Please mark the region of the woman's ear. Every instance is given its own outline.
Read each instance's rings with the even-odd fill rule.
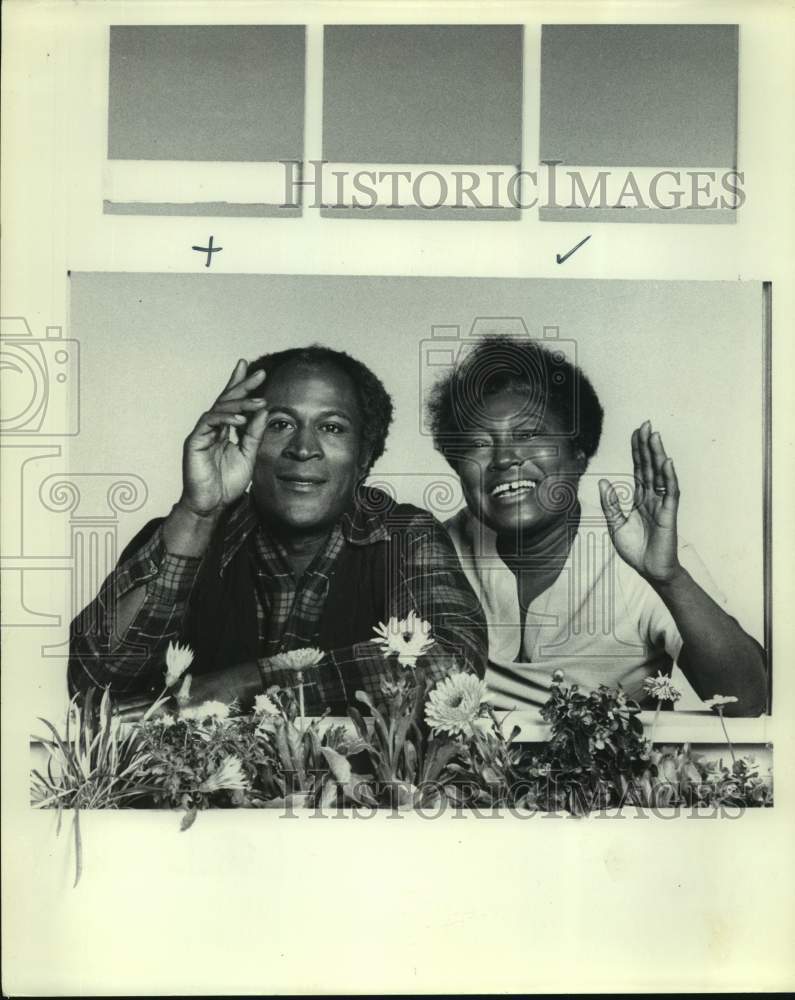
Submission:
[[[360,479],[364,480],[369,473],[372,462],[371,461],[372,450],[369,448],[363,448],[360,452],[357,468],[359,473]]]
[[[589,461],[587,456],[581,448],[577,448],[575,452],[575,460],[578,472],[581,476],[585,473]]]

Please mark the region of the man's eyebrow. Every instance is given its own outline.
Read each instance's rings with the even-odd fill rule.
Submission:
[[[342,409],[336,408],[325,410],[316,416],[317,419],[326,419],[332,416],[340,417],[351,423],[353,422],[352,417]],[[298,412],[293,408],[287,405],[278,405],[269,408],[269,413],[283,413],[295,418],[299,416]]]

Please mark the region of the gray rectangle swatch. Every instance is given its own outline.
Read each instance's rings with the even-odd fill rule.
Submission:
[[[521,209],[512,207],[480,208],[472,206],[443,206],[426,208],[416,205],[403,206],[397,209],[383,205],[365,209],[352,206],[327,206],[322,208],[320,214],[324,218],[367,219],[398,221],[463,221],[467,222],[478,221],[515,221],[521,218]]]
[[[540,161],[587,166],[659,166],[732,168],[736,166],[738,62],[738,26],[729,25],[544,25],[542,31],[540,140]]]
[[[611,207],[601,208],[581,208],[539,207],[539,221],[570,222],[681,224],[736,224],[736,209],[664,209],[618,208]]]
[[[519,164],[521,159],[522,67],[522,27],[517,25],[420,25],[396,26],[357,25],[351,26],[327,26],[324,30],[324,83],[323,158],[332,162],[444,164]]]
[[[145,202],[118,202],[103,200],[103,213],[111,215],[194,216],[225,217],[300,217],[302,213],[301,207],[297,205],[282,206],[269,204],[213,202],[199,203]]]
[[[305,30],[303,26],[111,26],[110,35],[108,157],[112,159],[148,159],[230,161],[272,161],[303,158]]]

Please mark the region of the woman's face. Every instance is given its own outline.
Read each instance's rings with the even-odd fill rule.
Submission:
[[[578,483],[587,463],[584,454],[576,449],[561,417],[551,411],[540,415],[531,411],[526,394],[512,389],[483,397],[477,420],[461,434],[460,444],[454,449],[454,459],[468,507],[473,514],[500,535],[541,531],[576,506]]]

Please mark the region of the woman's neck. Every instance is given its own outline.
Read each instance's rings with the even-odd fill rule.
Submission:
[[[575,510],[565,512],[536,529],[497,536],[497,549],[499,554],[508,565],[539,569],[545,565],[561,565],[568,556],[580,518],[580,508],[578,504]]]

